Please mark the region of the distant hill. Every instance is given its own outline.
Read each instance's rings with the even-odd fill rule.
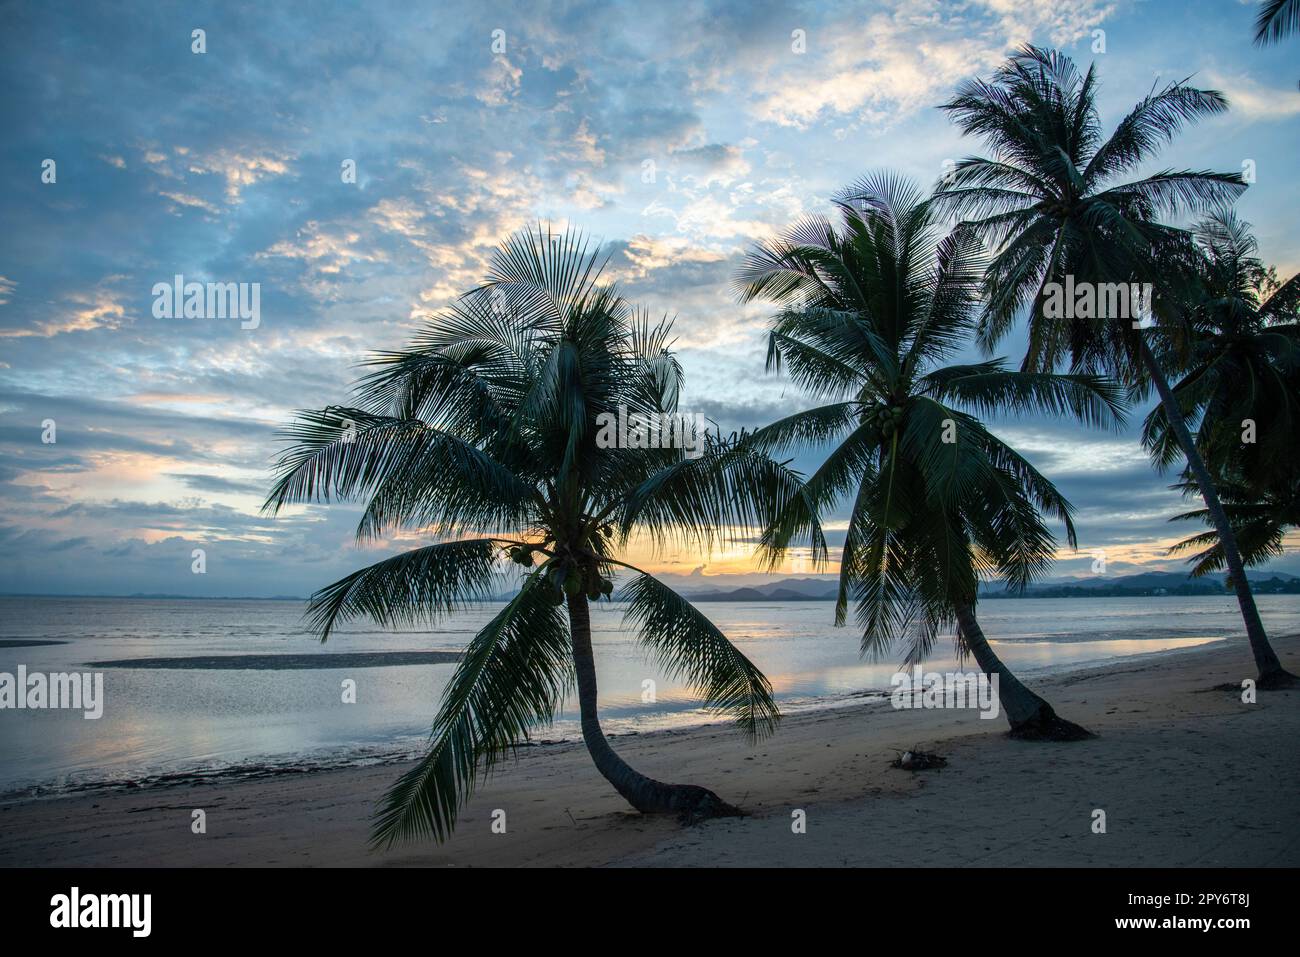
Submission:
[[[821,578],[801,578],[797,579],[785,579],[756,587],[770,597],[774,597],[776,592],[793,592],[810,598],[825,599],[828,595],[834,597],[837,591],[838,585],[836,580]]]
[[[148,600],[223,601],[307,601],[304,597],[288,595],[262,596],[216,595],[194,595],[170,593],[135,593],[127,594],[105,593],[62,593],[40,592],[0,592],[0,597],[9,598],[101,599]]]
[[[1046,581],[1033,585],[1023,594],[1008,592],[1002,582],[987,582],[980,585],[980,597],[985,598],[1130,597],[1169,595],[1186,596],[1225,594],[1226,588],[1222,577],[1193,579],[1182,573],[1147,572],[1133,575],[1072,577]],[[813,601],[830,601],[836,598],[838,585],[825,579],[784,579],[775,582],[728,590],[689,592],[686,596],[696,602]],[[1258,594],[1300,593],[1300,577],[1282,572],[1247,573]]]
[[[755,586],[722,591],[691,592],[686,595],[694,601],[816,601],[835,600],[838,588],[835,582],[822,579],[784,579],[779,581]]]
[[[1082,597],[1136,597],[1156,595],[1187,596],[1224,594],[1226,590],[1222,575],[1195,580],[1182,573],[1146,572],[1133,575],[1119,576],[1100,575],[1052,579],[1032,585],[1024,594],[1009,593],[1002,582],[981,582],[979,593],[985,599]],[[838,581],[828,578],[794,578],[728,590],[695,591],[683,590],[682,594],[694,601],[754,602],[759,601],[834,601],[837,595]],[[174,594],[90,595],[68,595],[10,592],[0,592],[0,597],[83,598],[126,598],[139,600],[280,601],[306,601],[299,596],[203,596]],[[1258,594],[1300,594],[1300,577],[1288,572],[1248,572],[1252,586]],[[517,587],[513,582],[506,587],[507,576],[501,576],[501,583],[489,601],[508,601],[516,595]]]
[[[1148,572],[1125,576],[1100,575],[1062,579],[1038,583],[1029,587],[1024,594],[1008,592],[1002,583],[986,583],[981,586],[981,597],[990,598],[1142,597],[1147,596],[1196,596],[1225,594],[1229,592],[1223,575],[1192,578],[1182,573]],[[1247,576],[1257,594],[1300,594],[1300,577],[1280,572],[1248,572]]]

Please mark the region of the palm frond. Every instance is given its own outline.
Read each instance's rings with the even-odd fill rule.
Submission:
[[[751,741],[761,739],[774,731],[780,716],[769,681],[704,615],[684,598],[648,574],[641,572],[621,589],[618,599],[628,601],[626,617],[638,629],[638,639],[652,650],[661,666],[688,679],[704,695],[706,707],[732,716]]]
[[[312,595],[306,613],[312,631],[319,633],[323,643],[338,623],[365,616],[384,626],[433,624],[446,615],[491,597],[500,544],[494,539],[478,539],[433,544],[405,552],[356,571]]]
[[[1276,42],[1300,29],[1300,0],[1262,0],[1255,24],[1256,32],[1254,40],[1256,45],[1265,45]]]
[[[1226,98],[1218,91],[1198,89],[1186,86],[1184,81],[1169,84],[1141,100],[1117,126],[1111,136],[1094,154],[1084,173],[1085,181],[1091,185],[1126,171],[1146,159],[1159,147],[1172,141],[1185,124],[1224,112],[1229,107]]]
[[[559,233],[539,224],[536,231],[522,231],[511,236],[494,252],[486,281],[481,288],[499,294],[510,312],[557,332],[569,318],[572,310],[595,290],[605,263],[597,251],[589,251],[589,242],[581,233],[570,230]]]
[[[1219,173],[1208,171],[1175,171],[1165,170],[1134,182],[1117,186],[1097,194],[1096,201],[1120,205],[1140,200],[1151,213],[1173,215],[1183,211],[1198,212],[1215,209],[1235,201],[1246,188],[1240,173]]]
[[[921,391],[942,402],[954,402],[981,414],[1032,412],[1060,417],[1068,417],[1089,425],[1120,429],[1126,424],[1126,391],[1116,382],[1099,376],[1080,374],[1037,373],[1006,370],[1001,359],[982,363],[945,367],[931,373],[918,384]]]
[[[431,748],[414,767],[402,775],[386,794],[376,815],[371,841],[373,845],[387,847],[399,841],[429,836],[440,842],[449,838],[460,810],[478,784],[535,726],[547,724],[572,684],[571,647],[565,617],[551,599],[549,588],[537,572],[527,577],[521,590],[471,641],[447,688],[431,733]]]
[[[399,527],[414,528],[437,524],[447,530],[497,530],[525,523],[536,493],[532,487],[470,442],[428,426],[420,420],[374,415],[358,408],[331,407],[324,410],[301,412],[296,422],[281,434],[295,442],[277,459],[278,478],[263,508],[274,514],[290,503],[345,501],[371,496],[358,531],[359,538],[374,538]]]
[[[705,548],[750,541],[755,529],[769,529],[790,516],[792,507],[807,518],[806,493],[801,476],[783,463],[774,461],[749,442],[750,437],[742,434],[725,440],[713,436],[699,456],[693,458],[683,454],[629,491],[621,507],[620,524],[628,534],[636,526],[658,544],[679,542]],[[815,564],[826,560],[825,540],[814,510],[802,530],[808,534]]]

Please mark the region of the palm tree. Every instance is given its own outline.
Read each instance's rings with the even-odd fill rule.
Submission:
[[[1196,448],[1217,480],[1231,481],[1238,499],[1248,489],[1286,488],[1294,478],[1295,436],[1300,429],[1300,273],[1283,283],[1256,255],[1258,247],[1249,225],[1227,210],[1196,224],[1191,269],[1194,275],[1166,325],[1160,364],[1180,373],[1171,389],[1184,422],[1196,432]],[[1168,468],[1181,455],[1165,406],[1159,405],[1147,416],[1142,437],[1158,468]]]
[[[990,347],[1002,340],[1028,306],[1029,342],[1024,368],[1051,368],[1067,357],[1109,361],[1131,372],[1137,347],[1129,323],[1102,323],[1097,316],[1066,321],[1046,316],[1047,286],[1073,276],[1076,283],[1128,283],[1153,275],[1152,252],[1185,242],[1186,232],[1158,223],[1156,215],[1220,208],[1245,188],[1238,173],[1166,170],[1138,180],[1117,184],[1112,182],[1146,160],[1186,124],[1227,110],[1223,95],[1174,82],[1142,99],[1104,142],[1096,102],[1098,83],[1093,66],[1081,77],[1069,56],[1028,46],[1011,57],[988,81],[975,78],[960,85],[954,97],[942,107],[966,134],[981,136],[992,149],[994,158],[969,157],[955,164],[935,194],[936,206],[960,217],[994,253],[984,280],[985,306],[978,329],[981,342]]]
[[[1195,279],[1166,340],[1168,356],[1161,364],[1180,369],[1180,379],[1172,388],[1183,420],[1195,429],[1196,446],[1213,476],[1245,566],[1256,566],[1282,554],[1283,534],[1300,519],[1300,474],[1294,457],[1294,437],[1300,426],[1300,273],[1283,283],[1256,255],[1258,245],[1247,224],[1230,212],[1221,212],[1195,226]],[[1152,411],[1144,424],[1143,439],[1158,468],[1169,467],[1180,454],[1163,404]],[[1194,577],[1224,569],[1227,558],[1214,528],[1175,545],[1175,551],[1204,549],[1191,557]],[[1207,508],[1176,516],[1176,520],[1198,520],[1213,525]],[[1187,472],[1177,487],[1192,495],[1198,486]]]
[[[985,674],[998,676],[999,696],[1015,737],[1073,740],[1089,733],[1056,715],[1050,704],[1024,686],[998,658],[979,627],[976,610],[980,578],[1000,577],[1018,591],[1049,569],[1057,545],[1039,510],[1062,522],[1071,546],[1076,540],[1069,502],[1030,463],[984,427],[977,413],[1028,411],[1065,414],[1096,424],[1123,422],[1123,390],[1095,376],[1008,371],[1000,360],[944,365],[971,331],[984,260],[970,234],[959,232],[943,239],[931,206],[914,186],[888,173],[865,180],[839,197],[840,227],[819,216],[798,223],[779,241],[760,244],[751,253],[737,282],[744,301],[765,298],[781,307],[769,332],[768,369],[787,370],[793,381],[827,404],[778,420],[748,438],[762,452],[834,444],[825,461],[807,481],[803,496],[791,496],[761,543],[771,565],[812,523],[818,513],[852,497],[841,558],[836,624],[844,624],[850,598],[854,599],[864,655],[879,656],[901,638],[908,639],[907,664],[919,662],[930,652],[940,632],[955,624],[959,652],[971,654]]]
[[[1241,483],[1223,480],[1220,484],[1223,506],[1232,525],[1245,565],[1252,567],[1265,563],[1284,554],[1284,538],[1287,532],[1300,526],[1300,474],[1293,469],[1290,479],[1260,491]],[[1174,545],[1172,551],[1185,552],[1199,549],[1187,559],[1193,563],[1192,577],[1199,577],[1225,569],[1225,561],[1222,547],[1207,510],[1200,509],[1174,516],[1176,521],[1198,521],[1210,526],[1210,530],[1188,538]],[[1195,484],[1186,481],[1176,486],[1188,494],[1195,494]]]
[[[1153,384],[1169,418],[1170,427],[1194,477],[1220,538],[1263,688],[1291,682],[1267,639],[1231,528],[1208,471],[1182,418],[1162,368],[1133,312],[1120,317],[1094,316],[1092,309],[1072,320],[1054,319],[1044,307],[1055,285],[1090,284],[1093,289],[1148,283],[1163,275],[1162,292],[1176,290],[1183,278],[1169,275],[1169,267],[1188,259],[1189,234],[1157,222],[1156,216],[1221,208],[1245,188],[1238,174],[1167,170],[1136,181],[1109,185],[1175,136],[1184,123],[1225,111],[1228,105],[1222,94],[1173,83],[1143,98],[1104,141],[1096,105],[1097,83],[1093,66],[1081,77],[1068,56],[1027,46],[1009,59],[988,82],[976,78],[961,85],[953,99],[943,106],[965,132],[983,137],[994,151],[994,158],[968,158],[957,164],[934,199],[995,251],[983,281],[986,304],[977,333],[982,345],[990,350],[1009,332],[1017,316],[1028,307],[1029,344],[1022,368],[1050,371],[1068,356],[1074,371],[1109,371],[1140,395]],[[1153,303],[1151,312],[1160,316],[1172,294]]]
[[[609,600],[616,571],[626,574],[627,618],[662,665],[701,687],[708,705],[733,715],[751,739],[771,732],[779,717],[768,680],[707,618],[662,582],[615,556],[636,535],[655,543],[691,541],[708,548],[761,521],[799,487],[797,475],[712,433],[702,447],[623,447],[601,435],[607,415],[659,417],[676,413],[683,373],[670,350],[666,323],[654,325],[599,280],[601,264],[579,235],[539,229],[514,235],[495,252],[488,281],[423,328],[408,351],[377,355],[358,389],[356,405],[303,413],[285,435],[294,441],[279,460],[279,477],[265,507],[274,512],[291,503],[365,500],[357,537],[374,541],[400,529],[438,539],[359,570],[314,594],[309,619],[324,641],[337,623],[364,615],[384,625],[437,619],[501,589],[501,561],[508,556],[521,569],[518,591],[468,645],[443,697],[427,755],[393,785],[377,815],[373,840],[384,845],[422,835],[445,840],[476,783],[536,725],[548,722],[576,683],[583,737],[597,769],[634,808],[645,813],[672,812],[687,818],[739,813],[705,787],[660,783],[631,768],[611,747],[599,724],[589,602]]]
[[[1300,30],[1300,0],[1265,0],[1261,4],[1256,21],[1256,34],[1254,42],[1258,45],[1265,45],[1279,41],[1286,36]]]

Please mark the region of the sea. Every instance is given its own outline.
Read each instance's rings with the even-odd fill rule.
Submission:
[[[218,778],[240,778],[405,760],[421,753],[454,663],[338,667],[331,654],[461,650],[501,606],[490,602],[423,629],[388,630],[366,622],[351,622],[322,644],[304,627],[302,600],[0,597],[0,674],[94,672],[103,674],[103,714],[93,721],[74,709],[0,709],[0,801],[105,788],[131,788]],[[1139,656],[1172,653],[1212,642],[1235,641],[1240,644],[1243,678],[1253,672],[1235,599],[1228,596],[988,600],[978,608],[983,628],[1006,664],[1024,678]],[[783,712],[852,706],[887,693],[903,652],[875,661],[862,659],[854,626],[834,627],[832,602],[703,602],[697,606],[768,676]],[[626,735],[718,722],[689,685],[661,669],[623,620],[622,606],[605,602],[592,614],[602,719],[608,734]],[[187,659],[251,654],[313,657],[308,668],[278,669],[93,667],[92,662],[141,658]],[[1300,595],[1259,595],[1257,604],[1271,634],[1300,633]],[[575,701],[568,701],[551,725],[537,728],[532,743],[580,739]],[[941,639],[925,667],[939,672],[957,669],[951,639]]]

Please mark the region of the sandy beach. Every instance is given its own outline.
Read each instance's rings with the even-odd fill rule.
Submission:
[[[505,866],[509,865],[1056,866],[1297,866],[1300,862],[1300,766],[1295,759],[1300,729],[1300,691],[1263,693],[1254,705],[1218,687],[1253,675],[1245,641],[1233,640],[1196,649],[1142,657],[1031,682],[1061,713],[1099,733],[1094,741],[1040,745],[1008,739],[1003,721],[981,721],[973,711],[897,711],[883,701],[788,716],[776,736],[752,748],[726,725],[614,738],[614,745],[634,766],[661,779],[706,785],[751,815],[688,827],[632,813],[598,775],[579,741],[525,748],[476,794],[448,845],[409,845],[384,853],[367,850],[370,809],[403,768],[397,765],[286,775],[255,781],[107,792],[32,800],[0,807],[0,866]],[[897,751],[917,745],[949,759],[944,769],[914,773],[888,768]],[[1300,636],[1273,639],[1288,668],[1300,671]],[[206,812],[207,834],[191,833],[192,810]],[[506,834],[492,833],[492,814],[506,811]],[[791,832],[794,811],[806,813],[806,833]],[[1106,833],[1093,831],[1096,810],[1105,811]]]

